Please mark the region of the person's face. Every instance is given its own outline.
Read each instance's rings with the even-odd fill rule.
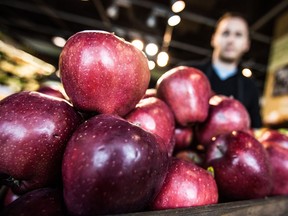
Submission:
[[[226,18],[220,22],[211,40],[211,44],[214,49],[214,53],[217,55],[220,60],[227,62],[234,62],[239,61],[243,54],[248,51],[250,46],[249,37],[248,27],[244,20],[240,18],[234,17]]]

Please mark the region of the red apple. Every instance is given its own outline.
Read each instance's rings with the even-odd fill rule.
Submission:
[[[203,165],[204,160],[203,157],[204,159],[203,153],[198,152],[194,150],[185,149],[187,150],[182,150],[178,151],[175,155],[175,157],[180,159],[185,160],[192,162],[193,162],[198,165],[202,167]]]
[[[10,189],[12,188],[8,188],[4,198],[4,202],[3,205],[6,206],[8,205],[20,197],[21,196],[16,194]]]
[[[208,116],[206,120],[202,123],[198,124],[195,131],[195,134],[199,143],[205,146],[211,141],[211,138],[224,133],[229,133],[235,130],[239,130],[248,131],[250,128],[250,118],[248,113],[246,109],[243,104],[239,101],[233,98],[222,95],[215,95],[210,98],[209,103],[210,107]]]
[[[210,97],[211,91],[210,83],[208,79],[203,72],[195,68],[182,66],[173,68],[165,73],[158,79],[156,87],[157,91],[157,96],[165,102],[170,106],[173,112],[178,123],[183,126],[197,122],[201,122],[205,120],[208,114],[209,103],[208,102]]]
[[[41,188],[36,190],[31,191],[23,195],[5,207],[1,213],[0,211],[0,216],[58,216],[66,216],[66,211],[61,190],[52,188]]]
[[[177,125],[176,124],[175,131],[175,150],[177,151],[185,149],[192,145],[193,138],[194,134],[193,129],[192,127],[184,127]]]
[[[148,61],[144,53],[131,44],[118,37],[114,34],[103,31],[83,31],[75,34],[69,38],[62,51],[59,60],[60,76],[66,93],[75,107],[83,111],[92,112],[115,114],[123,116],[133,109],[145,93],[150,81],[150,72],[148,66]]]
[[[68,140],[73,132],[78,126],[82,120],[80,116],[66,100],[61,99],[36,92],[21,92],[8,96],[0,102],[0,182],[10,185],[15,193],[24,193],[30,190],[50,185],[56,183],[56,180],[60,180],[61,174],[61,169],[62,157]]]
[[[181,208],[195,206],[202,206],[210,204],[214,204],[218,202],[218,192],[216,183],[213,177],[209,172],[202,168],[192,162],[190,162],[176,158],[173,158],[169,166],[167,175],[165,179],[164,183],[159,193],[153,202],[152,209],[156,210],[167,209]]]
[[[167,150],[161,147],[156,137],[151,133],[118,117],[107,114],[101,114],[91,118],[82,124],[75,132],[69,141],[64,155],[62,168],[64,191],[64,199],[69,212],[74,215],[118,214],[143,210],[156,195],[163,183],[168,167],[168,157]]]
[[[175,141],[174,137],[175,121],[174,116],[171,110],[166,103],[159,99],[151,96],[151,97],[140,100],[140,101],[136,106],[125,118],[127,120],[132,123],[137,125],[146,130],[161,137],[167,147],[167,150],[170,156],[172,155],[174,149]]]
[[[273,188],[271,194],[272,195],[288,195],[288,136],[283,134],[276,130],[269,129],[262,133],[262,134],[258,139],[263,145],[266,149],[268,153],[269,156],[272,169],[273,184]]]
[[[218,186],[220,196],[225,200],[240,200],[262,198],[270,194],[272,187],[272,176],[270,162],[268,155],[266,151],[259,141],[249,134],[241,131],[233,131],[233,132],[220,135],[213,139],[213,141],[208,145],[206,157],[206,165],[214,168],[215,179]]]

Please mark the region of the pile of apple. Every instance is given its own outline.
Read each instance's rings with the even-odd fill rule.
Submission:
[[[240,102],[232,98],[213,94],[207,77],[200,71],[194,68],[181,66],[169,70],[160,77],[155,89],[148,89],[150,73],[146,56],[131,44],[111,33],[100,31],[84,31],[75,34],[68,40],[60,55],[59,62],[61,80],[68,98],[54,91],[44,90],[37,92],[19,92],[0,101],[0,174],[1,200],[0,215],[59,215],[84,216],[149,211],[208,205],[226,201],[263,198],[268,196],[288,194],[288,137],[280,132],[268,129],[256,135],[250,127],[250,119],[246,110]]]

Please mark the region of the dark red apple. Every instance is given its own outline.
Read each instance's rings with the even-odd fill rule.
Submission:
[[[218,186],[220,196],[225,200],[240,200],[262,198],[270,194],[272,187],[272,177],[270,161],[267,153],[262,144],[251,135],[241,131],[233,131],[233,132],[220,135],[214,138],[212,142],[208,145],[206,157],[206,165],[214,168],[215,179]]]
[[[213,95],[209,101],[210,108],[209,109],[209,113],[207,119],[203,123],[199,123],[196,128],[195,134],[199,143],[205,146],[206,144],[210,142],[211,138],[221,134],[229,133],[235,130],[239,130],[248,131],[250,128],[250,118],[248,113],[246,109],[243,104],[239,101],[233,98],[222,95]]]
[[[210,204],[214,204],[218,202],[218,192],[216,183],[213,177],[209,172],[195,164],[178,158],[173,158],[169,166],[167,175],[165,179],[164,183],[159,193],[153,202],[152,209],[156,210],[169,209],[181,208],[195,206],[202,206]]]
[[[73,215],[84,215],[115,214],[139,211],[143,210],[159,191],[163,183],[167,171],[169,158],[166,150],[163,145],[159,145],[157,138],[151,133],[118,117],[108,114],[101,114],[91,118],[81,125],[75,132],[69,141],[64,155],[62,168],[64,191],[64,199],[69,212]]]
[[[81,122],[82,120],[80,116],[66,100],[48,96],[44,94],[36,92],[20,92],[9,96],[0,101],[0,182],[9,185],[15,193],[24,193],[30,190],[50,185],[56,183],[56,180],[61,180],[61,163],[66,144],[71,135]]]
[[[262,134],[258,139],[263,145],[266,149],[268,153],[269,156],[272,169],[273,184],[273,188],[271,194],[272,195],[288,195],[288,136],[283,134],[276,130],[269,129],[262,133]]]
[[[208,79],[203,72],[195,68],[182,66],[178,66],[166,72],[158,79],[156,87],[157,91],[157,96],[165,102],[170,106],[173,112],[178,123],[183,126],[197,122],[201,122],[205,120],[208,114],[209,102],[211,91],[210,83]]]
[[[63,199],[62,191],[58,189],[50,188],[41,188],[29,192],[23,195],[5,207],[1,213],[0,211],[0,216],[66,216],[66,211]]]
[[[185,160],[192,162],[193,162],[201,167],[203,166],[204,158],[204,157],[203,153],[198,152],[194,150],[193,150],[185,149],[187,150],[181,150],[176,152],[178,153],[175,153],[175,157],[180,159]]]
[[[12,188],[8,188],[6,193],[4,199],[3,205],[6,206],[8,205],[20,197],[21,196],[16,194],[10,189]]]
[[[174,133],[175,125],[175,121],[173,113],[166,103],[159,99],[155,97],[150,97],[141,100],[136,106],[125,118],[127,120],[132,123],[137,125],[146,130],[161,137],[167,147],[167,150],[170,156],[172,155],[174,148],[175,144]]]
[[[177,125],[176,124],[175,131],[175,150],[177,151],[181,150],[186,149],[190,146],[192,145],[192,143],[194,135],[193,128],[191,127],[184,127]]]
[[[150,80],[150,72],[147,58],[144,53],[131,44],[118,37],[114,34],[103,31],[83,31],[75,34],[69,38],[62,51],[59,60],[60,76],[66,93],[75,107],[83,111],[92,112],[115,114],[123,116],[133,109],[135,106],[144,95]]]

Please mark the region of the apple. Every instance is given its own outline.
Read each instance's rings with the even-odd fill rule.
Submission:
[[[175,157],[180,159],[185,160],[192,162],[193,162],[201,167],[203,167],[204,157],[203,153],[198,152],[194,150],[186,149],[184,150],[180,150],[176,152],[178,153],[175,153]]]
[[[123,116],[133,109],[140,99],[144,96],[145,92],[149,85],[150,77],[150,72],[147,58],[144,53],[128,42],[112,33],[101,31],[81,31],[70,37],[63,48],[59,60],[60,76],[66,93],[75,107],[80,110],[88,112],[115,114]]]
[[[60,189],[50,188],[41,188],[26,193],[5,207],[0,213],[1,216],[39,216],[65,216],[66,212],[65,205],[64,205],[62,192]]]
[[[59,98],[48,96],[41,93],[35,92],[24,91],[9,96],[0,101],[0,183],[9,185],[15,193],[23,193],[38,188],[54,184],[61,179],[61,168],[62,158],[67,142],[71,135],[82,121],[81,117],[67,101]]]
[[[288,140],[288,136],[279,132],[279,131],[271,129],[269,129],[262,133],[262,134],[258,139],[263,145],[266,149],[268,153],[269,156],[272,169],[273,184],[273,188],[271,194],[272,195],[288,195]]]
[[[167,171],[169,159],[165,145],[157,143],[163,139],[157,139],[155,135],[135,125],[120,117],[109,114],[99,114],[84,122],[74,133],[69,141],[64,154],[62,169],[64,192],[64,199],[69,213],[73,215],[87,215],[110,214],[116,214],[139,211],[143,210],[159,191],[164,181]]]
[[[192,145],[192,143],[194,136],[193,128],[191,127],[184,127],[177,125],[175,127],[175,150],[177,151],[181,150],[186,149]]]
[[[220,135],[214,138],[208,146],[206,154],[206,166],[213,166],[215,177],[218,187],[220,196],[224,200],[240,200],[262,198],[270,194],[272,187],[272,175],[270,161],[267,152],[260,142],[251,135],[242,131],[233,131],[233,132]]]
[[[157,92],[157,96],[169,105],[173,112],[178,123],[182,126],[186,126],[197,122],[201,122],[205,120],[208,114],[209,102],[211,91],[210,83],[208,79],[205,74],[201,71],[195,68],[183,66],[178,66],[167,71],[158,79],[156,87]]]
[[[250,130],[250,118],[248,112],[242,103],[236,99],[222,95],[215,95],[210,98],[209,103],[210,107],[209,108],[209,113],[207,118],[204,122],[200,123],[196,126],[195,135],[197,137],[197,141],[205,147],[211,140],[214,137],[221,134],[228,133],[239,130],[247,131]]]
[[[218,191],[216,183],[211,173],[195,164],[195,163],[186,161],[178,158],[172,158],[168,168],[168,172],[163,185],[160,191],[157,196],[153,201],[151,208],[154,210],[172,209],[196,206],[201,206],[218,203]]]
[[[6,206],[14,201],[20,197],[21,196],[16,194],[10,189],[12,188],[8,188],[5,195],[3,205]]]
[[[140,101],[136,106],[125,118],[127,120],[132,123],[137,125],[146,130],[161,137],[167,147],[167,150],[170,156],[172,155],[174,149],[175,143],[174,135],[175,125],[175,121],[173,113],[166,103],[159,99],[151,96],[151,97],[140,100]]]

